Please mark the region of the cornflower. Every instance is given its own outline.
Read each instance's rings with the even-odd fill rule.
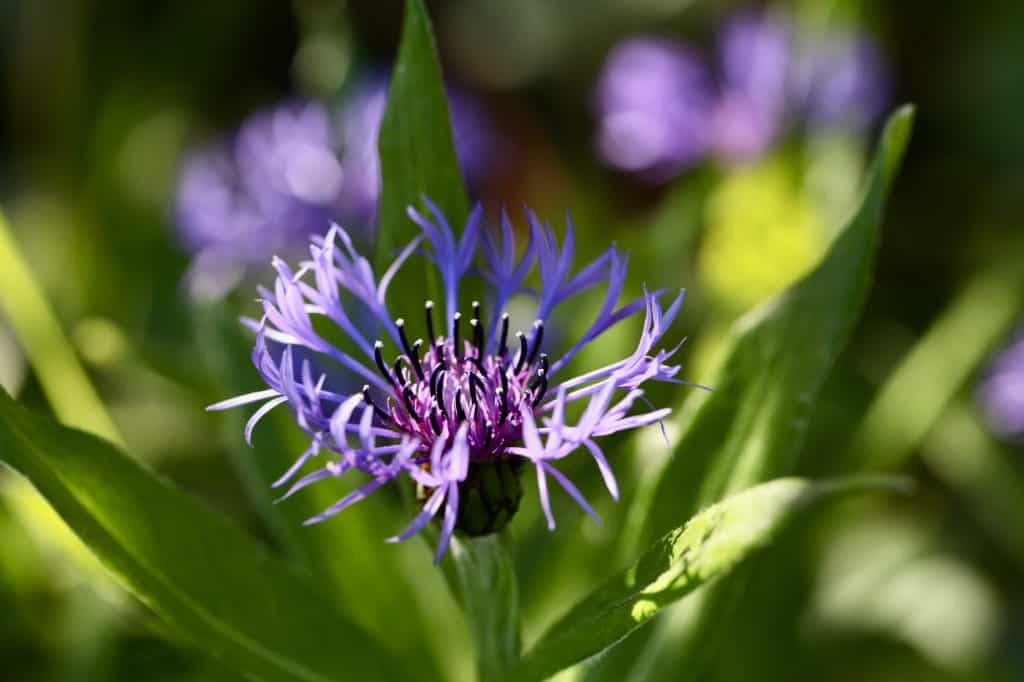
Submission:
[[[596,511],[558,466],[561,461],[581,448],[592,458],[612,498],[618,498],[618,483],[597,439],[661,421],[670,411],[647,404],[641,387],[648,381],[676,382],[680,367],[669,362],[676,349],[658,349],[659,341],[681,307],[683,291],[664,310],[660,303],[664,290],[650,291],[621,307],[617,304],[625,284],[628,257],[613,246],[573,273],[575,240],[571,220],[560,245],[551,227],[528,212],[528,243],[520,256],[509,217],[503,213],[498,235],[482,231],[482,209],[475,207],[458,239],[439,209],[426,199],[427,216],[410,207],[408,214],[422,231],[379,277],[345,230],[336,225],[310,245],[310,257],[293,270],[281,259],[273,260],[277,275],[273,291],[261,290],[263,318],[248,322],[257,332],[253,361],[268,388],[216,403],[211,411],[262,402],[244,428],[249,442],[257,422],[273,408],[287,404],[311,443],[274,485],[286,488],[282,500],[312,484],[357,470],[369,480],[305,523],[322,522],[388,484],[401,480],[415,487],[420,510],[407,528],[388,541],[405,541],[437,517],[441,530],[434,561],[439,563],[456,529],[472,537],[500,531],[517,511],[522,493],[520,475],[532,467],[549,529],[555,529],[548,479],[552,479],[597,521]],[[422,321],[394,319],[386,304],[389,286],[404,263],[419,251],[438,269],[444,301],[424,301]],[[569,362],[590,342],[641,311],[646,315],[635,349],[620,361],[573,376],[564,376]],[[545,346],[545,327],[576,296],[599,285],[605,288],[603,303],[582,337],[558,355]],[[526,293],[536,297],[535,321],[525,330],[514,331],[506,307],[513,297]],[[362,389],[346,392],[328,386],[328,375],[315,369],[330,357],[363,383]],[[471,273],[479,273],[487,289],[486,306],[477,301],[460,309],[460,290]],[[352,342],[346,352],[320,334],[326,318]],[[366,313],[373,318],[383,337],[373,340],[356,323]],[[302,476],[299,472],[319,457],[327,462]],[[533,271],[541,284],[536,290],[526,282]],[[579,416],[574,423],[566,414],[577,403]]]

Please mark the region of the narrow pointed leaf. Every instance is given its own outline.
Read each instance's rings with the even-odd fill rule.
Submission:
[[[736,323],[731,351],[713,384],[714,391],[706,396],[694,394],[693,400],[703,400],[674,450],[674,455],[659,480],[648,510],[645,538],[651,539],[676,524],[679,518],[730,493],[787,473],[802,441],[818,393],[858,319],[869,288],[885,200],[909,138],[913,110],[907,106],[891,117],[868,175],[862,203],[815,270],[791,288]]]
[[[521,682],[544,679],[562,669],[600,653],[631,634],[664,608],[736,566],[757,549],[769,544],[786,523],[813,502],[845,493],[869,490],[904,490],[908,484],[899,478],[865,477],[813,483],[795,478],[778,479],[734,495],[700,513],[683,526],[671,531],[659,540],[635,563],[588,596],[546,632],[522,660],[513,678]]]
[[[0,458],[29,479],[66,522],[122,584],[195,645],[213,653],[225,663],[256,678],[266,680],[322,682],[347,679],[410,679],[397,666],[387,650],[337,613],[320,593],[253,539],[191,497],[180,492],[106,442],[28,411],[0,390]]]
[[[387,105],[381,125],[378,143],[382,176],[377,253],[378,268],[390,261],[393,250],[409,241],[416,233],[406,214],[408,205],[419,205],[421,198],[426,195],[440,207],[453,226],[461,226],[468,214],[468,201],[452,138],[447,99],[435,42],[423,0],[408,0],[397,61],[390,82]]]
[[[686,516],[734,491],[790,473],[794,457],[800,448],[817,395],[856,323],[869,288],[885,201],[909,139],[913,117],[913,107],[904,107],[889,118],[867,176],[862,201],[814,271],[786,291],[739,321],[734,327],[730,349],[718,375],[710,382],[715,390],[710,395],[693,394],[683,434],[673,447],[674,455],[648,494],[639,496],[633,517],[644,520],[642,540],[649,542]],[[684,638],[701,643],[686,649],[658,650],[661,642],[682,642],[683,632],[663,632],[646,647],[630,646],[643,653],[613,651],[602,667],[622,671],[634,668],[633,657],[649,662],[662,656],[671,658],[671,665],[698,666],[713,632],[720,629],[701,606],[703,614]],[[709,595],[706,603],[734,604],[735,595]],[[682,621],[667,621],[663,626],[678,629]]]

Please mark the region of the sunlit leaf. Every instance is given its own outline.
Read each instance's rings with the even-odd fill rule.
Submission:
[[[691,395],[684,430],[665,469],[648,494],[639,496],[634,516],[645,519],[642,539],[648,542],[676,524],[679,519],[730,493],[788,473],[804,438],[816,398],[859,317],[869,287],[886,197],[901,161],[911,130],[914,110],[906,106],[892,116],[884,130],[875,158],[867,175],[862,202],[815,269],[795,285],[740,320],[732,332],[731,347],[717,376],[710,382],[715,391]],[[697,666],[696,657],[706,657],[709,637],[720,632],[744,580],[733,580],[736,589],[708,594],[697,624],[690,623],[686,638],[699,643],[685,651],[674,649],[673,667],[681,655],[688,665]],[[636,643],[637,652],[612,653],[605,665],[632,667],[633,656],[649,662],[658,656],[656,642],[646,649]],[[660,635],[658,641],[679,641],[682,631]],[[674,628],[683,621],[664,624]]]
[[[99,559],[131,591],[185,637],[233,666],[263,680],[409,679],[386,649],[337,613],[331,603],[254,540],[191,497],[180,492],[106,442],[28,411],[0,390],[0,458],[27,477]]]
[[[734,495],[698,514],[684,526],[674,529],[660,539],[632,566],[614,577],[586,598],[546,632],[524,658],[516,673],[516,680],[540,680],[562,669],[599,653],[623,639],[652,618],[664,607],[682,598],[708,581],[725,573],[749,556],[754,550],[767,544],[793,516],[812,502],[843,493],[877,489],[902,489],[906,483],[894,478],[854,478],[814,483],[794,478],[776,480]]]
[[[645,537],[652,538],[678,523],[678,519],[732,492],[787,473],[803,439],[814,402],[830,370],[859,317],[869,286],[886,196],[903,154],[911,130],[912,110],[908,107],[895,114],[887,125],[868,178],[862,203],[815,270],[794,286],[739,321],[734,331],[732,346],[708,396],[694,394],[693,399],[703,401],[674,449],[674,456],[660,478],[648,512]]]

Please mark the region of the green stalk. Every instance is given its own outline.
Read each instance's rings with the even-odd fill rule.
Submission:
[[[453,538],[450,549],[456,570],[465,613],[475,647],[479,682],[502,682],[508,679],[510,671],[518,661],[520,650],[520,628],[518,584],[512,558],[503,542],[502,533],[475,538]]]
[[[59,323],[40,286],[35,280],[16,243],[2,212],[0,212],[0,308],[6,314],[50,404],[58,419],[69,426],[90,432],[122,446],[122,439],[110,415],[102,403]]]

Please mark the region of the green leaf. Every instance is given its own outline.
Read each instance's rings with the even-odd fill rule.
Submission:
[[[893,115],[886,127],[868,178],[863,202],[815,270],[785,292],[739,321],[734,330],[732,347],[717,378],[710,383],[715,390],[709,395],[693,395],[690,400],[701,401],[657,484],[647,514],[645,538],[652,539],[698,509],[732,492],[787,473],[803,439],[816,397],[859,316],[869,287],[885,200],[904,151],[911,130],[912,109],[907,106]]]
[[[319,681],[350,679],[409,679],[395,664],[393,656],[332,608],[329,602],[260,544],[191,497],[180,492],[106,442],[28,411],[0,390],[0,458],[28,478],[82,540],[129,590],[193,643],[213,653],[229,665],[261,679]]]
[[[70,424],[97,434],[115,442],[120,442],[121,438],[115,425],[78,359],[41,287],[36,280],[16,244],[2,212],[0,212],[0,311],[7,317],[28,357],[42,389],[55,413]]]
[[[218,413],[225,426],[228,450],[251,498],[272,533],[290,557],[307,570],[343,613],[376,637],[402,642],[402,656],[409,661],[415,660],[425,677],[445,677],[445,671],[438,670],[438,661],[451,645],[469,644],[449,632],[437,631],[429,626],[456,621],[461,617],[441,578],[430,564],[431,553],[422,541],[387,545],[383,538],[407,525],[409,519],[381,497],[366,500],[331,522],[304,528],[302,522],[329,507],[349,490],[344,486],[362,483],[356,479],[323,481],[275,505],[283,490],[271,486],[309,444],[308,436],[295,425],[293,415],[287,409],[269,413],[259,424],[251,448],[241,436],[248,413],[243,409]],[[209,375],[220,379],[222,396],[238,395],[255,389],[259,378],[251,362],[252,334],[221,306],[193,310],[200,355],[206,360]]]
[[[390,82],[387,105],[380,128],[379,147],[382,181],[377,248],[377,266],[382,269],[390,262],[393,250],[418,234],[405,212],[409,204],[418,204],[425,195],[440,207],[453,227],[461,226],[468,214],[468,202],[453,143],[444,83],[428,15],[421,0],[408,0],[398,56]]]
[[[638,499],[631,514],[645,530],[640,539],[649,542],[686,516],[732,492],[787,474],[803,440],[816,397],[855,324],[869,287],[885,200],[909,139],[913,116],[912,107],[903,107],[889,119],[867,177],[862,202],[814,271],[786,291],[739,321],[734,327],[730,349],[717,377],[710,382],[714,389],[710,395],[693,393],[681,413],[688,422],[661,476]],[[660,657],[659,646],[672,642],[673,666],[683,659],[688,666],[698,666],[697,658],[707,655],[708,640],[721,630],[715,617],[724,617],[742,589],[742,580],[729,579],[734,586],[723,584],[706,596],[695,619],[687,622],[686,639],[699,642],[680,653],[681,620],[666,621],[663,625],[674,632],[663,632],[632,656],[612,652],[613,667],[632,667],[631,657],[648,662]]]
[[[519,620],[519,596],[514,564],[499,535],[465,539],[455,538],[452,543],[451,550],[463,598],[463,602],[475,646],[479,679],[483,682],[494,682],[507,679],[508,672],[518,660],[520,647]]]
[[[900,467],[912,455],[954,397],[996,345],[1014,326],[1024,305],[1024,250],[1005,246],[1003,254],[970,279],[961,291],[898,365],[872,403],[846,448],[848,461],[856,464],[856,470],[891,470]]]
[[[545,633],[525,657],[516,671],[515,679],[523,681],[543,679],[569,666],[599,653],[625,638],[648,621],[664,607],[680,599],[709,581],[727,572],[750,555],[753,551],[768,544],[786,523],[812,502],[845,493],[869,490],[904,490],[908,485],[902,478],[862,477],[814,483],[794,478],[778,479],[737,494],[701,512],[682,527],[674,529],[660,539],[634,564],[587,597]]]

